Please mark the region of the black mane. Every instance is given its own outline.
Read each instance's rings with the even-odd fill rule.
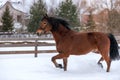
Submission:
[[[62,19],[53,17],[48,17],[47,19],[50,24],[52,25],[52,29],[53,31],[57,31],[60,23],[61,24],[66,28],[66,29],[71,30],[69,27],[69,23],[66,21]]]

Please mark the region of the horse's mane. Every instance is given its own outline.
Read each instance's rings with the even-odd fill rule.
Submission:
[[[61,25],[58,24],[62,24],[66,29],[71,30],[69,27],[69,23],[67,21],[60,18],[50,17],[47,18],[48,22],[52,25],[52,30],[55,31],[59,29],[57,28]]]

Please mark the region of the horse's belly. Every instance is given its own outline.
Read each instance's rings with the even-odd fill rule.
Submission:
[[[72,55],[83,55],[88,53],[94,50],[94,48],[88,47],[90,48],[85,48],[77,49],[73,49],[71,52]]]
[[[85,43],[78,44],[80,43],[77,41],[76,40],[76,44],[74,41],[75,44],[66,43],[68,44],[66,45],[65,45],[62,43],[58,45],[57,46],[57,51],[62,53],[74,55],[82,55],[86,54],[90,52],[96,48],[95,45],[92,45],[86,41],[85,40],[86,44],[88,45],[85,45]],[[72,40],[71,43],[73,43]]]
[[[89,53],[90,52],[92,51],[84,52],[86,51],[82,52],[72,52],[71,55],[84,55]]]

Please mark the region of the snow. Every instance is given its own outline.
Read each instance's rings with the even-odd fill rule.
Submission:
[[[73,55],[68,58],[68,69],[67,71],[63,71],[63,69],[59,69],[54,67],[53,63],[51,61],[51,57],[52,57],[58,53],[42,53],[44,54],[39,54],[37,58],[34,58],[34,54],[18,54],[4,55],[0,55],[0,80],[120,80],[120,75],[119,77],[120,71],[120,61],[113,61],[111,65],[111,70],[108,74],[105,70],[106,70],[106,65],[104,61],[103,64],[104,68],[103,69],[99,66],[96,64],[100,57],[100,55],[99,54],[95,54],[91,53],[86,55],[77,56],[73,56]],[[58,63],[62,63],[62,60],[57,60]]]
[[[14,50],[13,47],[2,47],[2,48],[0,48],[0,51],[28,51],[29,50],[29,51],[32,51],[35,50],[35,47],[23,47],[21,48],[21,47],[14,47]],[[55,50],[56,48],[55,46],[51,46],[49,47],[50,46],[38,47],[38,50]],[[51,48],[50,48],[51,47]]]

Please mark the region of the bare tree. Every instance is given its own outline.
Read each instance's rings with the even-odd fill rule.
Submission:
[[[116,33],[120,32],[120,1],[118,0],[110,0],[110,4],[106,4],[107,7],[108,5],[108,19],[107,23],[108,29],[109,32]]]
[[[99,19],[98,22],[99,23],[98,26],[99,27],[103,28],[102,32],[104,29],[106,31],[107,29],[107,32],[110,32],[115,33],[120,32],[120,0],[95,0],[95,3],[92,2],[93,5],[90,6],[95,10],[97,10],[97,15],[98,13],[97,18]],[[106,27],[106,30],[105,29]]]

